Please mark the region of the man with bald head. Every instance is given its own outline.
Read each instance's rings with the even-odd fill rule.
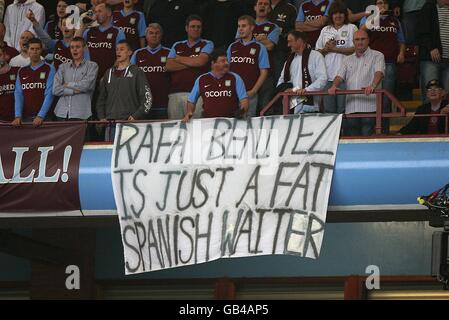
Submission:
[[[365,95],[346,95],[346,108],[345,113],[350,114],[361,113],[372,114],[376,112],[376,97],[373,93],[376,88],[380,88],[385,71],[385,62],[384,55],[380,52],[369,48],[369,37],[365,30],[359,30],[354,33],[353,40],[355,48],[355,52],[351,55],[345,57],[334,81],[332,87],[329,88],[328,93],[334,96],[340,84],[345,81],[348,90],[357,90],[364,89]],[[368,118],[349,118],[345,119],[344,128],[344,134],[348,136],[368,136],[374,133],[375,117]]]
[[[121,40],[125,40],[125,35],[123,31],[113,25],[112,16],[112,8],[109,4],[100,3],[95,6],[94,13],[94,18],[98,24],[98,26],[92,27],[82,24],[80,30],[78,30],[76,35],[82,34],[82,36],[85,40],[89,49],[90,56],[91,60],[97,63],[99,67],[97,81],[100,81],[106,70],[114,65],[116,58],[116,46]]]
[[[15,48],[8,46],[4,39],[6,33],[6,29],[4,24],[2,23],[0,23],[0,47],[3,48],[4,57],[8,63],[11,59],[19,54],[19,53]]]
[[[20,54],[16,55],[15,57],[11,59],[10,64],[13,67],[22,67],[26,66],[30,64],[30,59],[28,53],[28,41],[35,37],[34,36],[30,31],[24,31],[21,35],[19,40],[20,48],[21,49]]]

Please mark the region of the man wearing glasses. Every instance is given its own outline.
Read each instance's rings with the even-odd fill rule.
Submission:
[[[426,95],[429,102],[417,108],[415,115],[422,114],[427,114],[431,115],[438,114],[449,114],[449,101],[444,99],[445,92],[437,78],[428,82],[426,86]],[[418,117],[414,116],[409,123],[400,130],[399,134],[440,134],[445,132],[445,122],[446,117],[440,116]]]

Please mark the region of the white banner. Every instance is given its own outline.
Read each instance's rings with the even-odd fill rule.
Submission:
[[[176,121],[157,123],[123,124],[117,126],[112,161],[112,180],[123,240],[126,275],[206,262],[220,258],[275,254],[287,254],[316,259],[320,253],[332,176],[341,123],[341,115],[307,115],[281,116],[254,118],[248,121],[223,118],[194,120],[186,124]]]

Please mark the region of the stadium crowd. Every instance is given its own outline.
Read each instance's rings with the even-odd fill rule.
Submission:
[[[0,0],[0,121],[9,121],[15,126],[30,122],[39,127],[44,121],[91,120],[189,119],[204,117],[254,117],[279,91],[290,91],[299,95],[290,98],[290,113],[321,112],[347,114],[373,114],[376,110],[375,88],[383,88],[395,92],[397,66],[406,60],[406,45],[418,45],[420,80],[423,102],[417,113],[449,113],[448,101],[445,96],[449,90],[449,0],[379,0],[371,1],[349,0],[315,0],[299,1],[277,0],[112,0],[72,1]],[[444,128],[441,117],[416,118],[399,133],[443,133]],[[374,130],[374,117],[344,119],[344,135],[371,135]],[[94,140],[111,139],[115,132],[98,125],[90,127],[89,138]],[[364,89],[364,95],[336,95],[338,89]],[[308,92],[326,90],[329,95],[323,97],[303,95]],[[392,107],[389,100],[385,99],[383,112],[390,112]],[[384,132],[388,133],[388,121],[384,120]]]

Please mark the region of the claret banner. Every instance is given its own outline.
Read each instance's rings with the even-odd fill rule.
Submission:
[[[117,127],[111,166],[114,195],[120,221],[124,250],[126,275],[201,263],[221,258],[279,254],[286,254],[318,259],[323,237],[328,202],[341,124],[341,115],[328,115],[318,114],[253,118],[248,121],[222,118],[194,120],[186,124],[179,121],[160,123],[122,124]]]
[[[80,210],[78,178],[80,158],[85,135],[86,125],[80,124],[54,123],[41,126],[37,128],[27,125],[17,128],[6,125],[0,125],[0,212],[43,212]]]

